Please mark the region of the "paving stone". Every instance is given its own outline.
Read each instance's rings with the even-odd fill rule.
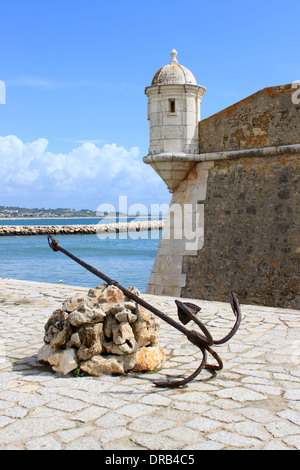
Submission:
[[[85,423],[91,422],[97,419],[104,414],[107,413],[107,408],[103,408],[98,406],[89,406],[89,407],[72,416],[71,420],[79,421]]]
[[[141,434],[134,434],[129,438],[134,442],[147,449],[152,450],[152,449],[159,450],[168,450],[181,449],[182,443],[166,437],[162,437],[161,435]]]
[[[28,409],[25,408],[17,405],[9,408],[4,411],[2,411],[4,415],[10,417],[14,419],[24,418],[28,413]]]
[[[85,450],[83,451],[92,450],[102,450],[102,448],[100,444],[92,437],[83,437],[65,446],[65,450]]]
[[[213,450],[221,450],[225,448],[224,444],[215,442],[204,441],[196,444],[190,445],[183,447],[183,450],[202,450],[206,451]]]
[[[296,390],[291,390],[287,391],[284,395],[284,398],[288,400],[299,400],[300,402],[300,389],[294,389]]]
[[[205,404],[201,404],[188,402],[187,403],[183,402],[178,402],[180,403],[173,403],[172,406],[173,409],[178,410],[184,412],[184,411],[188,412],[193,415],[203,415],[203,413],[209,409],[209,406]]]
[[[158,409],[157,407],[136,403],[131,405],[126,405],[121,408],[117,410],[117,413],[123,415],[131,417],[137,417],[151,413],[157,410]]]
[[[178,441],[182,441],[182,445],[189,444],[191,445],[193,443],[199,442],[200,438],[200,433],[197,431],[189,428],[185,426],[185,427],[176,426],[172,428],[163,432],[164,435]]]
[[[127,437],[131,435],[131,432],[126,429],[121,427],[117,427],[117,428],[106,429],[102,432],[97,431],[92,434],[95,435],[99,437],[99,440],[102,445],[107,443],[111,441],[118,440],[122,438]]]
[[[269,442],[261,449],[264,450],[275,450],[279,451],[284,450],[290,450],[290,448],[279,441],[275,440],[273,440]]]
[[[69,443],[73,441],[87,433],[92,431],[93,430],[93,426],[86,426],[84,427],[78,427],[62,431],[59,432],[58,435],[60,439],[63,443]]]
[[[239,413],[235,412],[218,409],[209,409],[209,410],[203,413],[203,416],[216,420],[220,422],[228,423],[237,422],[241,421],[241,416]]]
[[[284,442],[288,445],[297,449],[298,450],[300,450],[300,434],[292,436],[290,436],[283,439],[283,443]]]
[[[247,384],[246,386],[250,389],[255,391],[260,392],[268,396],[281,396],[282,390],[282,388],[273,386],[263,385],[252,384],[252,385]]]
[[[50,437],[45,437],[34,439],[26,443],[26,449],[29,450],[60,450],[62,449],[62,445],[55,439],[53,437],[49,436]]]
[[[92,394],[86,395],[85,400],[86,400],[86,404],[93,404],[113,410],[116,410],[123,407],[127,405],[127,403],[125,400],[114,398],[111,397],[103,394],[96,394]]]
[[[277,415],[283,418],[288,420],[293,423],[299,425],[299,433],[300,431],[300,413],[294,411],[288,410],[284,410],[284,411],[277,413]]]
[[[260,423],[256,423],[252,421],[239,421],[241,422],[227,424],[226,429],[231,432],[233,432],[242,436],[256,438],[262,440],[266,440],[268,439],[268,435]]]
[[[100,427],[105,428],[112,428],[118,426],[126,426],[129,420],[129,418],[118,414],[114,414],[110,412],[98,419],[95,424]]]
[[[276,438],[283,438],[287,436],[296,434],[300,432],[300,427],[291,423],[283,421],[278,421],[270,423],[269,423],[265,425],[265,428]]]
[[[172,428],[177,425],[174,421],[161,419],[155,416],[143,416],[133,420],[128,427],[130,430],[138,432],[144,432],[159,433],[168,429]]]
[[[188,402],[197,403],[201,404],[206,403],[212,400],[212,397],[206,393],[200,392],[182,392],[179,394],[178,392],[169,398],[173,399],[177,402],[184,401],[185,403]]]
[[[33,418],[43,418],[45,419],[49,417],[53,417],[55,416],[60,417],[64,417],[65,416],[65,412],[63,411],[53,409],[45,407],[38,407],[38,408],[31,410],[30,411],[30,417]]]
[[[249,407],[247,408],[241,409],[241,414],[248,419],[259,423],[268,423],[274,421],[274,414],[269,411],[262,408],[259,408]]]
[[[268,398],[267,395],[250,390],[246,388],[238,387],[234,388],[230,388],[219,391],[214,393],[220,397],[225,398],[230,398],[237,401],[242,402],[261,400],[265,400]]]
[[[261,445],[261,441],[257,439],[245,437],[235,433],[224,431],[219,431],[215,433],[207,435],[207,438],[227,445],[233,448],[245,448],[247,449],[257,447]]]
[[[10,423],[13,423],[14,421],[15,420],[7,416],[0,416],[0,428],[4,428],[6,426]]]
[[[185,423],[185,425],[199,431],[203,433],[206,433],[211,430],[216,429],[220,426],[220,422],[219,421],[203,417],[198,417],[194,419]]]
[[[83,401],[66,398],[62,398],[53,402],[46,405],[50,408],[52,408],[68,412],[72,412],[82,410],[82,409],[87,407],[87,403],[83,402]]]
[[[221,399],[223,398],[215,400],[212,402],[210,402],[210,406],[213,406],[217,407],[217,411],[219,409],[227,410],[240,409],[242,405],[241,404],[240,402],[233,401],[231,398],[227,399]]]
[[[157,393],[155,394],[150,394],[145,396],[141,398],[140,403],[145,404],[163,406],[167,406],[173,401],[169,398],[164,396]]]

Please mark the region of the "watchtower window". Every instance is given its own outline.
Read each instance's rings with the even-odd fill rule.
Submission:
[[[169,99],[169,112],[171,113],[175,113],[176,109],[175,104],[175,99]]]

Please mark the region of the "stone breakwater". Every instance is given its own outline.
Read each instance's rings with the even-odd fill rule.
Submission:
[[[144,221],[124,223],[101,224],[85,225],[69,225],[31,226],[0,226],[0,236],[23,236],[46,235],[60,235],[64,234],[68,235],[85,234],[98,234],[113,233],[132,232],[162,230],[165,221],[159,220],[153,221]]]

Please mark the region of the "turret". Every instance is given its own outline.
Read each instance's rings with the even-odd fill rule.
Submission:
[[[150,164],[165,182],[172,193],[195,164],[195,157],[199,155],[198,126],[200,118],[200,106],[202,98],[207,89],[198,85],[194,76],[187,68],[179,64],[177,58],[177,52],[174,48],[171,53],[171,62],[160,69],[155,75],[150,86],[144,90],[148,98],[148,118],[150,122],[150,144],[148,154],[144,159],[145,163]]]

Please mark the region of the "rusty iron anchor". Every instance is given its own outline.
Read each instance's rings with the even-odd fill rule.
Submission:
[[[215,341],[204,324],[196,316],[202,308],[192,303],[175,300],[178,311],[178,317],[181,323],[179,323],[130,291],[123,287],[116,281],[113,280],[90,265],[81,260],[60,246],[57,240],[54,240],[49,234],[48,242],[51,249],[55,252],[61,252],[104,281],[109,285],[115,286],[122,291],[124,295],[132,300],[184,334],[191,343],[199,348],[202,354],[202,360],[198,368],[191,374],[185,378],[173,380],[154,381],[155,386],[165,388],[175,388],[184,386],[196,378],[204,368],[214,373],[223,369],[223,364],[221,359],[217,353],[212,349],[212,346],[221,345],[225,343],[231,339],[237,331],[241,323],[242,315],[238,299],[235,294],[231,294],[231,307],[235,316],[236,320],[234,325],[230,332],[223,338]],[[193,321],[200,329],[202,333],[193,330],[189,330],[184,326]],[[208,364],[207,361],[207,352],[216,360],[217,364]]]

